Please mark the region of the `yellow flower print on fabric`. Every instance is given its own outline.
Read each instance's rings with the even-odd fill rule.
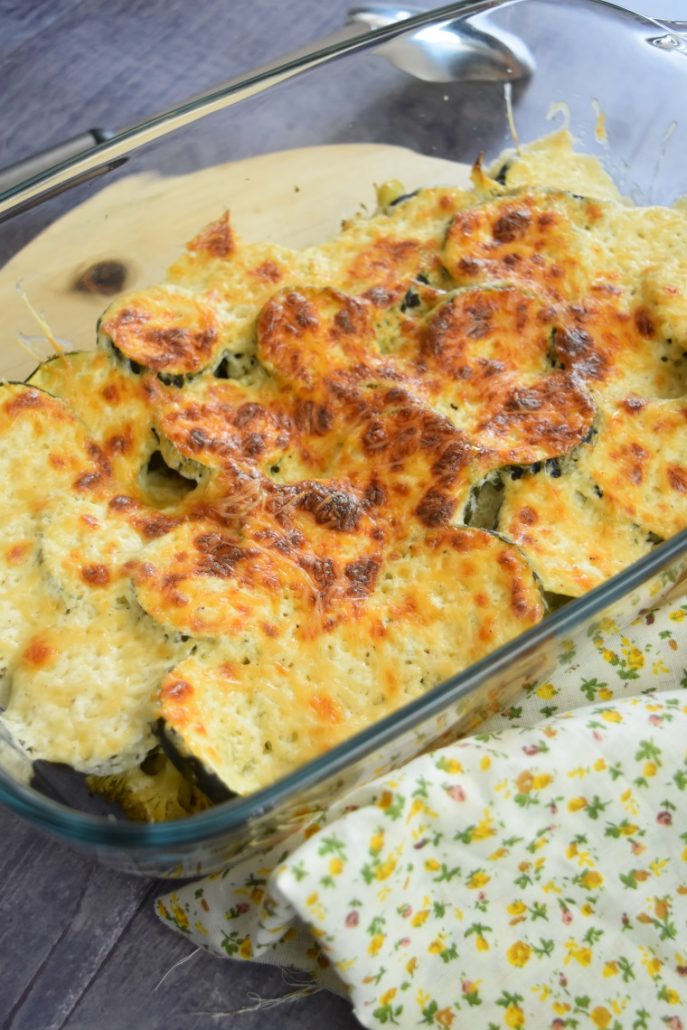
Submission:
[[[483,728],[490,730],[500,729],[510,724],[531,725],[537,720],[593,703],[600,703],[650,690],[661,691],[676,689],[685,671],[676,666],[676,657],[681,651],[679,638],[687,644],[687,605],[677,600],[663,606],[643,611],[626,626],[619,621],[605,616],[591,626],[587,640],[562,640],[558,649],[557,668],[540,681],[532,684],[500,715],[489,718]]]
[[[531,956],[532,952],[531,948],[524,942],[518,939],[506,952],[506,957],[509,963],[514,966],[521,967],[527,964]]]

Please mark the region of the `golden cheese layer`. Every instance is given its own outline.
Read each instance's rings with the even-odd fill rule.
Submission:
[[[366,559],[347,566],[336,596],[335,616],[309,614],[295,589],[265,589],[264,580],[251,582],[250,600],[263,599],[250,613],[244,607],[246,593],[236,581],[231,622],[218,644],[204,648],[174,669],[161,688],[161,712],[174,741],[238,793],[245,793],[287,772],[416,697],[540,619],[545,609],[525,559],[511,545],[481,529],[449,528],[420,535],[390,552],[382,566],[377,559]]]
[[[407,197],[389,185],[374,216],[351,219],[335,239],[301,252],[237,240],[226,213],[195,236],[161,285],[118,297],[99,320],[97,351],[58,357],[42,365],[27,384],[0,387],[1,456],[5,484],[0,561],[4,720],[26,752],[95,773],[134,769],[162,731],[170,750],[196,760],[231,792],[251,793],[429,689],[543,618],[542,590],[572,598],[602,582],[687,524],[687,381],[687,217],[678,210],[630,207],[591,158],[575,155],[564,132],[500,161],[492,178],[477,165],[472,190],[425,189]],[[144,777],[125,777],[129,794]]]
[[[555,478],[544,469],[513,480],[508,474],[505,478],[503,502],[498,515],[498,530],[519,545],[527,555],[547,591],[563,596],[574,597],[586,592],[648,553],[652,546],[647,532],[629,520],[619,506],[576,464]]]
[[[67,763],[86,771],[122,769],[143,758],[152,745],[153,695],[161,677],[180,654],[164,630],[145,616],[133,597],[128,562],[144,541],[129,524],[111,516],[108,503],[113,481],[111,466],[103,451],[89,438],[84,427],[59,400],[34,387],[7,385],[0,388],[0,426],[3,442],[0,461],[6,462],[2,501],[3,553],[1,588],[2,658],[7,686],[4,719],[19,744],[36,757]]]

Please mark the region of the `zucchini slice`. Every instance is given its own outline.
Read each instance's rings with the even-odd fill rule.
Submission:
[[[536,290],[554,300],[575,301],[586,294],[596,276],[609,271],[606,253],[599,253],[595,235],[603,230],[608,210],[619,205],[548,188],[529,187],[512,192],[458,212],[450,224],[443,251],[443,262],[458,285],[474,285],[497,280],[504,280]]]
[[[98,323],[98,343],[101,349],[108,350],[132,363],[134,368],[146,368],[169,377],[192,375],[216,363],[222,347],[219,319],[214,309],[209,303],[178,287],[156,286],[145,290],[121,295],[107,308]]]
[[[246,794],[268,784],[421,694],[540,620],[545,612],[540,589],[525,559],[516,547],[483,530],[450,528],[415,536],[395,553],[384,566],[366,605],[356,618],[328,621],[326,609],[319,624],[314,612],[307,621],[277,623],[277,634],[260,638],[259,653],[246,647],[242,657],[231,637],[198,646],[196,652],[169,674],[160,690],[159,709],[165,733],[180,753],[194,758],[235,793]]]
[[[67,354],[49,359],[33,373],[28,382],[62,399],[87,428],[90,436],[110,463],[115,477],[123,489],[135,490],[140,469],[158,446],[153,430],[150,396],[140,377],[134,374],[122,363],[114,363],[106,352],[94,350]]]
[[[461,386],[470,394],[477,394],[495,376],[506,373],[539,374],[548,370],[552,334],[559,321],[558,313],[548,300],[531,291],[502,281],[460,288],[433,309],[425,321],[415,349],[401,355],[409,359],[430,379],[434,375],[440,377],[435,386],[436,393],[444,393],[451,383],[460,397]]]
[[[301,287],[280,291],[262,308],[257,325],[257,354],[264,367],[282,384],[301,395],[306,395],[314,400],[330,399],[329,379],[338,373],[343,383],[353,390],[366,378],[376,378],[378,352],[376,347],[371,303],[354,298],[330,287],[321,288]]]
[[[101,479],[101,468],[86,452],[87,440],[83,427],[61,401],[34,387],[21,384],[2,384],[0,388],[0,435],[4,443],[0,453],[0,473],[3,483],[0,508],[0,707],[8,701],[8,675],[17,654],[30,645],[33,630],[50,624],[55,612],[54,602],[44,592],[39,535],[39,522],[48,498],[68,494],[85,478],[94,488]]]
[[[155,743],[152,727],[155,716],[152,697],[162,677],[189,648],[174,643],[132,600],[126,604],[124,599],[105,613],[86,604],[70,607],[55,601],[49,627],[30,636],[12,662],[10,695],[3,720],[19,745],[36,758],[67,763],[79,771],[104,775],[119,772],[139,763]]]
[[[600,584],[646,554],[653,547],[646,532],[630,520],[597,486],[584,470],[573,462],[561,474],[553,477],[546,469],[514,479],[504,476],[502,502],[498,517],[498,529],[522,548],[548,593],[577,597]]]
[[[139,603],[159,625],[196,637],[225,637],[225,651],[234,651],[237,659],[248,651],[256,656],[266,641],[292,632],[292,625],[303,626],[325,608],[337,604],[336,618],[351,617],[351,609],[370,592],[383,557],[377,524],[355,495],[327,484],[310,481],[267,496],[242,522],[241,530],[213,521],[197,519],[185,522],[143,549],[133,576]]]
[[[566,313],[566,320],[555,329],[552,350],[552,360],[557,367],[575,374],[596,397],[611,405],[633,393],[641,397],[675,397],[684,393],[687,386],[687,361],[685,349],[687,345],[687,319],[683,326],[683,337],[667,335],[665,323],[657,318],[652,307],[635,300],[630,304],[591,295],[581,304],[571,305]],[[673,324],[679,320],[674,316]]]
[[[560,320],[557,308],[531,291],[503,283],[491,283],[458,290],[431,312],[420,331],[409,338],[406,346],[398,349],[393,360],[408,374],[418,377],[426,400],[465,434],[475,448],[488,454],[492,467],[510,463],[525,465],[567,454],[585,438],[593,423],[595,412],[591,398],[575,377],[550,367],[551,341]]]
[[[669,538],[687,526],[687,397],[672,399],[650,399],[630,396],[605,415],[600,428],[599,437],[589,459],[589,471],[609,502],[630,519],[658,537]]]
[[[37,757],[69,763],[79,770],[122,768],[144,755],[151,745],[151,693],[163,674],[185,652],[171,645],[166,636],[131,599],[123,561],[133,553],[134,537],[123,525],[116,532],[106,518],[113,484],[109,463],[62,401],[33,386],[7,384],[0,388],[0,433],[4,444],[0,458],[4,486],[0,509],[4,537],[0,580],[1,660],[8,679],[3,720],[16,743]]]
[[[266,383],[260,389],[236,380],[203,376],[189,383],[183,391],[156,384],[154,390],[154,403],[155,424],[162,446],[171,444],[181,460],[177,466],[163,450],[169,463],[176,465],[182,473],[199,479],[197,472],[202,468],[219,469],[236,461],[267,474],[273,465],[280,463],[292,446],[296,428],[287,407],[273,384]],[[302,408],[301,426],[307,430],[306,409]]]

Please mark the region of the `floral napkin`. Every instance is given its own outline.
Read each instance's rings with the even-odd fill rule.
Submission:
[[[642,615],[624,631],[607,619],[594,627],[583,663],[573,646],[551,681],[532,688],[480,734],[416,759],[399,771],[357,790],[331,808],[326,825],[310,836],[307,829],[271,853],[168,894],[156,903],[161,918],[214,954],[299,967],[328,987],[347,994],[363,1026],[502,1028],[584,1027],[682,1030],[687,1021],[687,822],[681,814],[687,788],[687,677],[686,604],[674,600]]]

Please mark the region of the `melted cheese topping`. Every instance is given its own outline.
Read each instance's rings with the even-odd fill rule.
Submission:
[[[178,289],[161,286],[119,297],[104,314],[99,324],[100,342],[102,346],[109,344],[138,365],[172,374],[196,372],[209,365],[218,347],[218,320],[212,307],[201,300]]]
[[[5,484],[0,556],[4,722],[27,753],[96,773],[131,769],[153,743],[157,721],[176,749],[193,757],[234,792],[249,792],[268,783],[470,664],[544,617],[539,581],[552,593],[576,597],[645,553],[655,535],[668,536],[687,525],[687,463],[684,452],[687,334],[687,216],[676,210],[630,208],[591,159],[574,155],[565,133],[503,159],[490,176],[477,166],[473,190],[425,189],[407,197],[382,189],[377,214],[350,220],[333,241],[299,252],[265,243],[242,245],[225,214],[195,236],[161,285],[119,297],[101,317],[97,351],[49,360],[25,386],[0,386],[1,461]]]
[[[154,433],[149,405],[141,380],[120,363],[114,363],[107,352],[68,353],[48,360],[33,373],[28,382],[62,399],[87,427],[90,436],[106,457],[118,482],[130,489],[135,489],[141,468],[158,446]]]
[[[237,624],[211,651],[206,648],[174,669],[162,687],[161,712],[178,746],[199,759],[234,791],[244,793],[279,776],[426,691],[428,687],[450,676],[458,665],[469,664],[542,616],[542,602],[525,560],[509,545],[483,530],[449,529],[421,536],[390,554],[382,570],[374,569],[378,582],[366,606],[359,601],[369,590],[367,576],[351,577],[347,592],[338,597],[336,624],[323,633],[322,624],[281,594],[267,590],[259,611],[272,622],[262,626],[250,618],[251,632]]]
[[[590,457],[589,468],[609,500],[630,518],[661,537],[670,537],[687,525],[687,450],[685,446],[685,428],[687,424],[687,397],[665,400],[644,399],[631,394],[620,404],[609,411],[603,423],[600,438]]]
[[[545,470],[514,480],[507,478],[502,506],[498,516],[498,530],[518,544],[528,556],[548,592],[576,598],[647,554],[651,547],[647,533],[625,517],[617,505],[580,468],[576,466],[555,479]]]
[[[154,690],[180,654],[163,630],[144,615],[133,598],[126,562],[141,547],[141,539],[129,525],[110,519],[107,501],[112,480],[110,463],[63,403],[34,388],[8,385],[0,391],[0,424],[5,447],[0,451],[5,468],[2,515],[4,557],[1,582],[2,658],[9,687],[4,720],[17,742],[35,757],[68,763],[87,771],[124,768],[142,759],[153,744]]]

